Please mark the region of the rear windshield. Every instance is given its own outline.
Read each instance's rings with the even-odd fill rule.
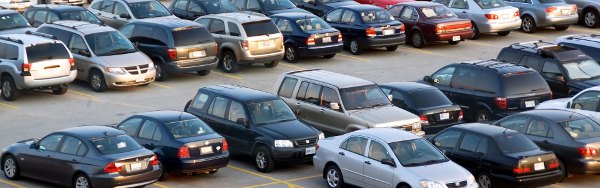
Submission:
[[[198,119],[189,119],[191,120],[186,120],[168,123],[165,124],[169,131],[173,136],[173,137],[177,139],[179,138],[183,138],[199,136],[214,133],[214,131],[206,124]]]
[[[2,15],[0,17],[0,31],[11,29],[22,28],[29,27],[29,25],[27,21],[26,21],[24,17],[17,13],[12,14]]]
[[[537,72],[528,72],[522,74],[518,73],[502,77],[505,91],[505,95],[512,95],[523,94],[542,91],[547,91],[548,89],[547,83],[545,81]]]
[[[312,17],[314,18],[310,18],[300,19],[295,22],[300,26],[300,27],[303,31],[307,31],[320,30],[333,28],[323,20],[322,19],[317,17]]]
[[[383,9],[379,10],[371,10],[360,12],[360,15],[362,19],[365,23],[380,23],[389,22],[394,20],[393,16],[387,11]]]
[[[495,8],[504,7],[508,5],[506,4],[505,4],[503,0],[473,0],[483,9],[491,9]]]
[[[244,23],[243,27],[246,33],[247,37],[250,37],[264,35],[279,33],[279,31],[276,26],[272,21],[268,20],[263,20],[265,21]]]
[[[33,63],[46,60],[57,59],[68,59],[70,58],[70,54],[62,43],[44,43],[28,47],[26,49],[27,58],[29,63]]]
[[[105,155],[115,154],[128,152],[140,149],[142,148],[138,143],[129,136],[127,135],[116,135],[118,136],[113,136],[101,138],[96,139],[92,140],[93,145],[98,149],[98,151]]]
[[[457,17],[456,14],[455,14],[448,8],[445,6],[441,5],[439,6],[429,7],[425,7],[421,8],[421,12],[425,15],[426,18],[431,19],[435,19],[452,18]]]
[[[172,32],[175,45],[175,46],[179,46],[194,45],[209,42],[214,41],[213,37],[212,36],[205,27],[195,27],[195,28],[180,30],[175,30]]]
[[[509,133],[494,137],[494,138],[498,146],[503,153],[512,153],[528,151],[535,150],[539,148],[533,142],[523,135],[519,133]]]
[[[447,105],[451,105],[452,103],[440,90],[436,89],[423,89],[425,90],[420,90],[410,93],[408,96],[410,102],[412,107],[417,108],[423,108],[430,107]]]
[[[591,138],[595,138],[600,137],[600,125],[596,122],[590,119],[586,118],[582,119],[581,119],[563,122],[559,123],[559,124],[574,140],[578,140]]]
[[[563,0],[538,0],[541,2],[539,3],[546,4],[551,3],[555,3],[566,2]]]

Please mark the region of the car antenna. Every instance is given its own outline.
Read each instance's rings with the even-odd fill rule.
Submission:
[[[183,112],[181,112],[178,118],[178,121],[181,121],[181,117],[183,114]]]

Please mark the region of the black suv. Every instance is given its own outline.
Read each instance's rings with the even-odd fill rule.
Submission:
[[[88,22],[94,24],[102,24],[102,21],[98,18],[90,11],[84,8],[79,6],[59,5],[34,5],[26,10],[23,14],[26,18],[29,23],[34,27],[38,27],[45,23],[50,23],[61,20],[71,20]]]
[[[273,170],[276,163],[310,162],[316,151],[316,144],[318,140],[324,138],[323,134],[313,127],[304,124],[298,120],[294,113],[283,100],[272,94],[244,87],[227,85],[201,87],[197,94],[185,107],[185,111],[197,116],[208,124],[218,133],[224,136],[229,143],[230,152],[244,154],[253,156],[257,170],[265,173]]]
[[[549,85],[554,95],[558,98],[572,96],[587,88],[600,85],[600,65],[594,60],[578,49],[572,47],[557,45],[552,43],[540,41],[533,41],[535,42],[516,43],[502,49],[498,56],[498,59],[526,66],[539,72]]]
[[[424,76],[423,81],[438,88],[453,102],[460,105],[464,112],[464,118],[468,121],[484,121],[502,118],[515,113],[535,108],[536,105],[552,98],[552,94],[548,85],[543,79],[535,70],[522,66],[496,60],[477,60],[451,64],[442,68],[430,76]]]
[[[557,43],[560,45],[568,46],[576,48],[580,50],[586,54],[587,55],[593,58],[595,61],[600,62],[600,48],[600,35],[594,34],[588,35],[590,34],[586,34],[582,35],[570,35],[557,38]]]
[[[168,9],[176,16],[182,19],[190,20],[194,20],[199,17],[210,14],[215,14],[235,12],[239,9],[235,7],[231,1],[227,0],[173,0],[171,4],[169,5]]]
[[[143,52],[153,60],[156,71],[156,81],[163,81],[167,79],[170,73],[197,72],[198,75],[203,76],[208,75],[217,65],[218,60],[217,56],[218,48],[217,44],[212,36],[204,26],[195,22],[176,18],[151,18],[147,19],[137,20],[128,23],[119,30],[134,43]]]

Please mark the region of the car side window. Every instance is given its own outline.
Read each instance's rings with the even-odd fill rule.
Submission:
[[[197,2],[192,1],[189,3],[188,10],[188,11],[196,14],[204,14],[204,12],[203,8],[196,3]]]
[[[26,17],[28,21],[31,21],[32,20],[34,15],[36,11],[28,11],[30,12],[26,12],[24,16]]]
[[[485,74],[483,71],[481,75],[480,73],[479,76],[476,82],[477,82],[476,90],[483,91],[491,93],[497,93],[499,90],[499,82],[498,80],[499,78],[497,74]]]
[[[341,148],[343,149],[360,155],[364,155],[366,147],[368,140],[367,138],[359,137],[354,136],[347,139],[342,145],[343,146],[345,146]]]
[[[39,148],[40,150],[51,151],[57,151],[58,149],[59,144],[60,144],[64,137],[63,135],[59,134],[53,134],[42,139],[39,143]]]
[[[246,0],[235,0],[235,2],[233,2],[234,6],[241,10],[245,9],[244,8],[244,4]]]
[[[406,20],[410,20],[412,14],[414,10],[413,8],[409,7],[405,7],[402,12],[400,16],[400,19]]]
[[[127,135],[134,136],[135,136],[138,129],[142,120],[143,119],[137,118],[133,118],[128,120],[127,120],[119,125],[118,128],[120,130],[124,131]]]
[[[368,158],[381,162],[384,159],[391,159],[391,158],[387,150],[384,145],[376,141],[372,140],[371,141],[369,147],[368,154]]]
[[[325,17],[325,20],[328,22],[340,22],[341,16],[344,10],[342,9],[339,9],[332,11],[328,13]]]
[[[116,4],[115,2],[114,14],[117,16],[125,15],[129,15],[129,14],[126,8],[122,3],[118,2]]]
[[[558,76],[563,76],[562,71],[561,73],[560,69],[556,63],[550,62],[544,62],[544,64],[542,70],[542,76],[546,78],[553,79],[555,80]]]
[[[393,90],[390,93],[391,96],[392,94],[392,101],[391,101],[395,106],[402,107],[406,107],[406,105],[405,98],[403,94],[397,91]]]
[[[341,22],[348,23],[354,23],[355,21],[355,16],[354,12],[349,10],[345,10],[341,18]]]
[[[230,102],[226,99],[221,97],[215,97],[215,98],[212,102],[212,103],[208,110],[208,113],[217,117],[224,118],[225,118],[225,114],[228,102]]]
[[[246,116],[244,109],[244,107],[241,103],[233,101],[230,104],[228,116],[228,120],[232,121],[233,122],[237,122],[237,120],[241,118],[246,119],[247,119]]]
[[[75,155],[79,155],[81,156],[87,152],[87,148],[84,143],[80,140],[76,138],[69,136],[65,136],[65,138],[64,143],[63,143],[59,152],[67,154]],[[83,151],[78,151],[81,150]]]
[[[479,142],[476,153],[480,153],[484,154],[484,155],[488,153],[488,139],[484,137],[483,136]]]
[[[69,48],[72,53],[74,53],[82,55],[81,52],[83,51],[87,51],[89,54],[89,51],[86,45],[84,40],[81,36],[74,34],[71,39],[69,44]]]
[[[307,82],[302,82],[300,86],[299,87],[296,97],[296,99],[300,100],[304,100],[306,95],[306,93],[309,83]]]
[[[446,131],[440,134],[434,138],[434,144],[439,147],[451,148],[455,148],[460,138],[462,133],[458,131],[448,130],[450,131]]]
[[[59,20],[59,16],[56,13],[52,12],[48,12],[47,20],[48,21],[44,23],[51,23]]]
[[[397,18],[398,17],[400,17],[400,13],[402,9],[405,6],[401,5],[397,5],[399,6],[395,6],[389,9],[388,10],[389,13],[393,16]]]
[[[278,29],[283,33],[286,33],[293,32],[293,28],[292,28],[289,20],[285,19],[280,19],[277,24]]]
[[[503,121],[498,124],[499,126],[517,131],[521,133],[525,133],[526,130],[528,125],[529,119],[528,117],[522,116],[519,116]]]
[[[19,55],[19,51],[18,47],[10,44],[5,44],[5,55],[2,57],[1,55],[0,58],[2,58],[10,60],[17,60]]]
[[[192,102],[191,107],[197,109],[197,110],[201,110],[205,108],[204,107],[209,98],[209,95],[203,93],[199,93]]]
[[[112,12],[115,2],[111,0],[106,0],[108,1],[104,1],[100,7],[100,11],[108,13],[112,13],[113,11]]]
[[[293,78],[287,77],[283,80],[278,92],[278,95],[282,97],[289,98],[292,96],[293,92],[298,81],[296,78]]]
[[[306,95],[304,101],[315,105],[320,105],[320,96],[321,90],[323,87],[319,85],[311,83],[308,87],[306,91]]]
[[[96,3],[95,2],[92,6],[91,4],[91,8],[96,10],[100,10],[101,5],[103,2],[104,1],[100,1]]]
[[[332,103],[336,103],[341,106],[340,102],[339,96],[336,90],[333,89],[328,87],[323,87],[322,93],[320,99],[321,97],[321,101],[320,105],[323,107],[327,108],[331,108],[330,104]],[[341,111],[341,107],[337,110],[340,111]]]
[[[417,10],[413,7],[406,7],[412,9],[413,9],[412,14],[410,16],[410,21],[417,21],[419,17]]]
[[[158,130],[158,123],[155,122],[151,120],[145,120],[143,124],[138,135],[139,138],[149,139],[150,140],[160,141],[161,139],[161,134],[159,133],[157,134],[156,132],[160,132],[160,130]]]
[[[47,17],[47,13],[49,12],[45,11],[37,11],[36,14],[35,14],[33,19],[38,22],[45,23]]]
[[[451,82],[451,87],[471,90],[475,89],[475,82],[477,81],[478,77],[478,73],[479,71],[474,69],[468,68],[459,67],[455,72],[453,76],[453,78]]]
[[[516,53],[510,50],[506,49],[504,50],[502,50],[498,57],[498,59],[510,62],[516,62],[518,61],[520,56]]]
[[[164,29],[159,28],[141,24],[139,24],[135,26],[135,27],[130,38],[131,42],[139,42],[145,44],[153,45],[166,46],[168,43],[167,38],[167,34]]]
[[[186,10],[188,2],[190,1],[186,0],[179,0],[174,4],[173,8],[182,10]]]
[[[451,0],[434,0],[431,2],[439,3],[445,5],[447,7],[449,7],[450,3]]]
[[[238,26],[236,26],[238,25],[232,22],[228,22],[228,31],[230,36],[241,36],[241,33]]]
[[[225,34],[225,26],[223,21],[221,20],[214,19],[210,25],[209,31],[214,34]]]
[[[248,2],[247,9],[250,10],[259,10],[260,8],[258,1],[259,0],[248,0]]]
[[[467,0],[454,0],[454,2],[453,2],[451,7],[453,8],[460,9],[469,9]]]
[[[450,86],[451,81],[455,70],[457,68],[453,67],[447,67],[437,72],[432,75],[432,78],[435,83],[439,85]]]
[[[551,131],[551,128],[549,124],[545,121],[535,118],[534,118],[529,125],[529,127],[527,130],[526,134],[537,136],[546,137],[550,137],[548,136]]]
[[[124,26],[119,30],[124,36],[127,36],[125,37],[130,38],[134,29],[135,25],[133,24],[129,24]]]
[[[592,111],[598,111],[598,106],[600,98],[600,92],[596,91],[588,91],[586,92],[581,94],[576,97],[573,101],[570,108],[587,110]]]
[[[463,138],[461,143],[459,147],[459,150],[467,151],[472,152],[477,152],[478,147],[480,142],[482,138],[481,136],[474,135],[467,133]]]

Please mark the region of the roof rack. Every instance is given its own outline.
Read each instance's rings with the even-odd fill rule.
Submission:
[[[3,40],[13,42],[20,44],[23,44],[23,41],[19,39],[12,38],[4,36],[0,36],[0,40]]]
[[[61,26],[66,27],[77,30],[84,28],[89,28],[84,26],[86,26],[93,27],[91,26],[96,26],[96,24],[88,23],[89,22],[80,21],[78,22],[82,22],[81,23],[77,25],[69,25],[63,24],[65,21],[66,20],[59,20],[61,21],[56,21],[51,23],[57,25]],[[104,26],[103,22],[100,26]],[[68,22],[74,22],[72,21],[67,21]]]
[[[520,65],[519,65],[504,61],[504,60],[491,59],[489,60],[483,60],[476,62],[472,63],[468,63],[464,62],[460,64],[468,64],[480,66],[492,69],[496,71],[497,71],[502,68],[509,67],[522,66]]]
[[[540,41],[535,41],[519,43],[515,43],[510,45],[512,48],[519,49],[523,49],[528,50],[526,49],[532,50],[539,51],[539,50],[547,47],[558,46],[557,44],[552,43],[539,40]]]
[[[285,74],[293,74],[303,72],[312,71],[323,70],[321,69],[304,69],[302,70],[298,70],[286,72]]]
[[[51,39],[58,40],[55,36],[48,34],[38,32],[26,31],[25,34],[29,35],[33,35],[47,38]]]

